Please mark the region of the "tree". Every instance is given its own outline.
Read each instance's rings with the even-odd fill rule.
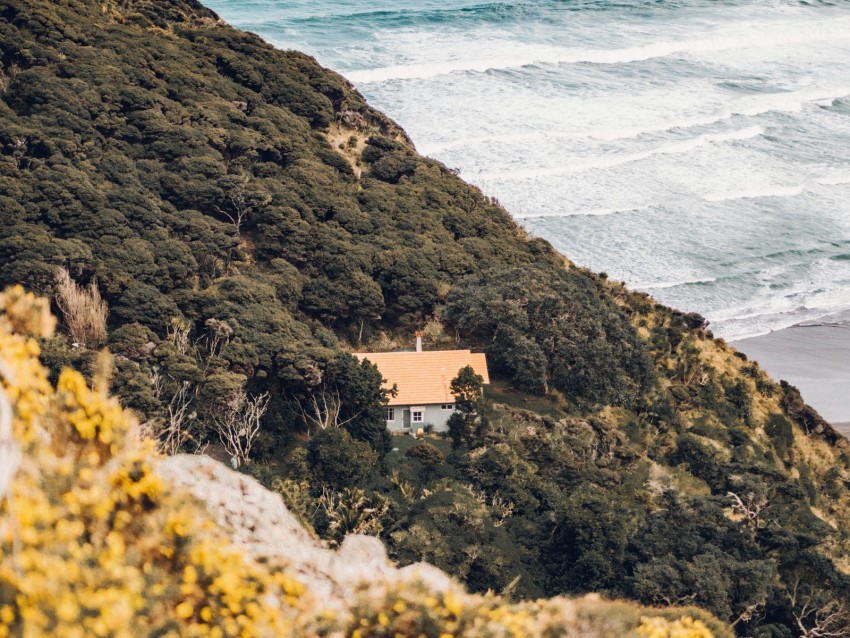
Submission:
[[[310,474],[313,480],[319,485],[325,486],[337,491],[350,487],[361,486],[372,476],[378,463],[378,454],[366,443],[353,439],[349,433],[342,429],[336,428],[321,431],[311,439],[307,449],[307,461]]]
[[[322,383],[308,394],[300,405],[300,413],[312,432],[344,427],[353,438],[368,443],[382,456],[389,451],[391,445],[390,436],[387,430],[384,409],[393,391],[382,387],[382,377],[376,366],[367,360],[361,361],[349,353],[340,353],[325,367]]]
[[[625,313],[610,300],[591,277],[581,271],[536,265],[532,267],[497,268],[465,278],[455,286],[448,297],[444,317],[463,337],[485,346],[493,367],[507,373],[518,387],[539,394],[546,394],[552,389],[561,390],[570,400],[593,404],[629,405],[655,381],[652,365],[645,349]]]
[[[220,180],[219,185],[225,193],[225,207],[215,206],[215,210],[229,220],[234,226],[237,236],[241,236],[241,230],[248,217],[258,208],[270,204],[271,196],[249,191],[248,187],[251,181],[251,176],[243,171],[238,174],[226,176]]]
[[[309,312],[336,323],[351,322],[358,333],[358,343],[361,339],[366,322],[379,320],[384,310],[384,298],[380,287],[373,279],[359,270],[348,269],[336,277],[318,276],[304,286],[302,305]]]
[[[260,429],[260,422],[268,407],[270,396],[267,392],[251,398],[243,389],[233,395],[213,418],[213,427],[226,451],[241,465],[247,464],[250,460],[250,452],[254,441]]]
[[[453,447],[457,448],[463,444],[471,447],[475,439],[486,426],[486,422],[481,415],[481,410],[483,406],[483,376],[476,374],[472,366],[466,366],[458,371],[458,375],[452,381],[450,387],[455,399],[456,410],[450,417],[447,424]]]
[[[800,632],[801,638],[850,638],[850,613],[845,602],[829,598],[827,592],[819,592],[819,596],[802,594],[799,580],[788,593],[788,599],[793,609],[792,613],[796,627]]]

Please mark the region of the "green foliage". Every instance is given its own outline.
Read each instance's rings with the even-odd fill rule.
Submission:
[[[703,480],[715,489],[720,490],[724,484],[725,471],[723,467],[724,461],[718,448],[714,446],[712,441],[703,437],[689,433],[679,435],[677,447],[670,460],[675,464],[683,463],[693,475]]]
[[[749,424],[751,420],[751,410],[749,392],[747,384],[743,379],[739,379],[733,382],[727,381],[723,383],[724,392],[727,400],[733,405],[736,411],[737,415],[745,424]]]
[[[312,522],[317,532],[333,546],[340,545],[347,534],[364,534],[377,535],[382,531],[383,525],[389,506],[387,499],[376,493],[369,494],[358,488],[346,488],[336,493],[325,491],[318,500],[318,504]]]
[[[818,434],[833,444],[838,443],[842,438],[838,432],[810,406],[803,401],[798,389],[783,380],[780,385],[783,394],[780,402],[790,418],[802,428],[808,434]]]
[[[476,440],[481,438],[487,427],[487,420],[481,416],[483,405],[483,376],[476,374],[472,366],[466,366],[458,371],[458,375],[451,381],[450,388],[452,393],[455,397],[455,406],[456,410],[449,418],[447,423],[449,435],[455,448],[464,445],[471,447]]]
[[[355,357],[347,353],[339,353],[329,364],[325,372],[325,384],[333,388],[338,394],[341,407],[339,418],[353,438],[368,443],[382,456],[391,448],[391,438],[387,430],[384,409],[391,393],[381,387],[382,377],[376,366],[367,360],[360,361]]]
[[[307,450],[307,463],[310,475],[315,484],[337,490],[347,487],[363,485],[369,482],[374,474],[379,455],[366,443],[353,439],[349,433],[343,429],[333,428],[318,433],[310,440]]]
[[[610,590],[625,571],[623,563],[629,539],[636,531],[636,517],[628,511],[621,510],[628,502],[621,493],[614,496],[607,490],[591,485],[571,495],[562,513],[546,557],[550,573],[554,574],[556,587],[565,591],[593,591]],[[622,524],[631,519],[631,524]]]
[[[425,441],[421,441],[407,450],[404,456],[418,461],[426,466],[431,466],[443,463],[445,459],[441,451],[436,447]]]
[[[777,454],[781,458],[785,458],[788,451],[792,446],[794,442],[794,436],[792,426],[789,420],[784,415],[773,413],[769,417],[765,426],[765,431],[771,439]]]
[[[501,590],[518,575],[522,577],[519,584],[520,592],[525,596],[535,596],[541,593],[534,581],[512,547],[512,538],[503,525],[498,525],[491,508],[467,488],[459,485],[451,486],[444,484],[413,504],[408,515],[410,525],[389,534],[389,541],[394,552],[404,562],[425,561],[456,574],[476,591]]]
[[[530,268],[493,269],[464,279],[454,288],[447,301],[445,317],[458,330],[469,338],[488,345],[487,354],[492,366],[507,373],[519,386],[536,393],[548,393],[550,388],[559,390],[576,402],[630,405],[653,384],[654,376],[646,351],[624,313],[607,298],[594,280],[578,270],[534,267]]]

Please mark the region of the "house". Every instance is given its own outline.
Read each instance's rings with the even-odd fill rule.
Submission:
[[[484,379],[484,383],[490,383],[485,355],[467,350],[421,351],[421,338],[417,337],[417,351],[373,353],[354,353],[360,360],[366,359],[377,366],[385,380],[384,387],[389,388],[396,386],[398,391],[396,396],[390,398],[386,411],[387,428],[394,432],[406,432],[430,425],[438,432],[448,431],[447,421],[455,410],[454,399],[450,389],[451,382],[465,366],[470,366]]]

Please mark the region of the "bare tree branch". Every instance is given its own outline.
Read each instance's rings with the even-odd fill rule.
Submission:
[[[241,465],[249,462],[251,448],[260,428],[260,421],[268,408],[270,397],[269,393],[264,393],[256,397],[249,397],[244,390],[240,390],[229,400],[219,414],[213,417],[214,428],[227,452]]]
[[[168,403],[166,416],[147,421],[140,426],[140,432],[143,437],[152,439],[156,441],[157,449],[162,453],[168,455],[176,455],[184,445],[195,440],[190,428],[197,416],[196,412],[189,410],[198,390],[188,381],[182,381]],[[150,382],[156,397],[160,398],[163,391],[162,375],[155,369],[149,373]]]
[[[763,526],[760,517],[763,510],[767,508],[769,504],[769,500],[762,498],[758,498],[751,492],[743,498],[733,492],[729,491],[726,495],[733,500],[732,509],[738,511],[744,515],[747,525],[754,529],[759,529]]]
[[[174,317],[167,328],[167,335],[169,340],[180,354],[186,354],[190,345],[189,340],[189,326],[183,319]]]
[[[320,392],[310,394],[305,408],[304,404],[299,404],[299,413],[306,423],[310,435],[323,430],[342,427],[359,417],[363,411],[359,411],[346,419],[341,419],[342,402],[337,390],[330,391],[324,387]]]
[[[792,612],[797,628],[801,633],[799,638],[850,638],[850,613],[843,602],[832,600],[823,604],[812,601],[811,595],[803,597],[799,595],[799,580],[796,580],[793,590],[787,594],[794,610]]]
[[[271,200],[271,196],[261,197],[257,194],[249,192],[247,187],[251,180],[250,174],[241,173],[227,190],[227,197],[230,210],[226,210],[218,206],[214,206],[217,212],[224,216],[234,225],[238,237],[241,237],[241,229],[249,215],[259,206],[268,204]],[[233,179],[229,175],[228,180]]]

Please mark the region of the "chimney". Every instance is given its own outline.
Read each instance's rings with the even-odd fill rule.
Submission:
[[[422,332],[417,332],[415,333],[416,341],[416,352],[422,352]]]

